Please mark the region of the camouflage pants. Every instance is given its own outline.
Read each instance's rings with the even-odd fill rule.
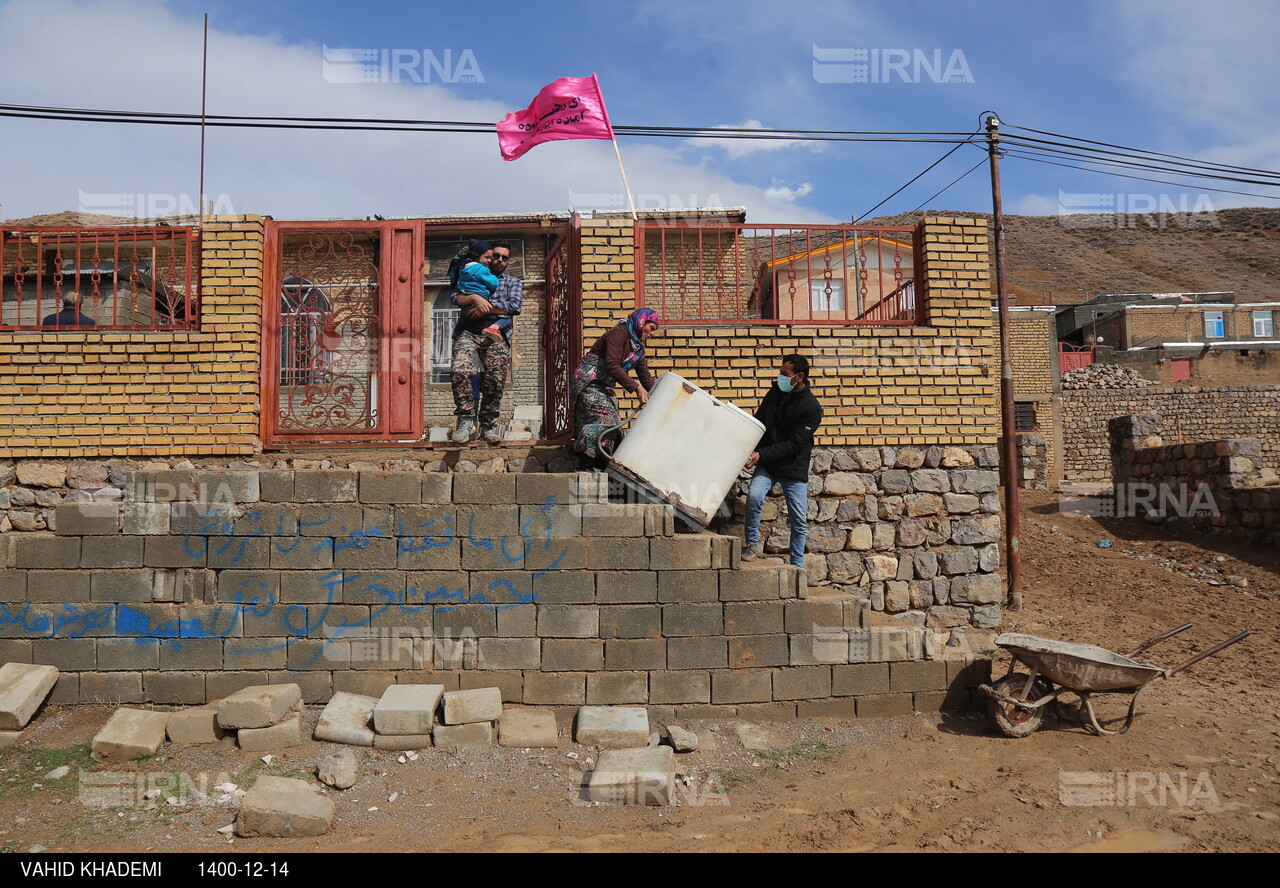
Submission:
[[[482,427],[497,422],[507,378],[511,347],[506,342],[496,341],[479,334],[462,332],[454,342],[452,354],[451,382],[455,405],[455,414],[459,416],[472,416],[476,405],[471,378],[480,374],[480,411],[479,420]]]

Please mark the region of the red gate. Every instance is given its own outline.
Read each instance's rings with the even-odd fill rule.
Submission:
[[[423,433],[423,227],[421,222],[271,222],[266,228],[262,385],[262,438],[267,445],[378,440],[415,441]]]
[[[578,233],[579,217],[575,214],[548,252],[546,263],[546,286],[547,314],[544,345],[546,358],[545,395],[545,439],[555,440],[571,433],[573,426],[573,406],[570,400],[570,386],[573,374],[582,356],[582,326],[578,252],[579,248]]]
[[[1095,348],[1091,345],[1076,346],[1063,342],[1059,342],[1059,356],[1060,374],[1064,374],[1072,370],[1087,367],[1095,362]]]

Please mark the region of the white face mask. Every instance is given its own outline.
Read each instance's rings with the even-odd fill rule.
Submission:
[[[784,392],[791,392],[793,389],[793,377],[789,377],[783,374],[779,374],[777,378],[777,384],[780,390]]]

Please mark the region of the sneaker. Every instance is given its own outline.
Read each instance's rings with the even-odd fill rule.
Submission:
[[[474,419],[467,417],[459,419],[455,432],[452,435],[453,442],[461,444],[469,443],[475,435],[477,427]]]
[[[744,546],[741,558],[742,561],[752,561],[758,559],[762,553],[760,545],[758,544]]]
[[[490,424],[484,426],[481,436],[486,443],[491,444],[499,444],[503,441],[502,428],[498,423]]]
[[[496,324],[493,324],[483,330],[483,335],[488,338],[494,341],[501,342],[505,340],[502,332]]]

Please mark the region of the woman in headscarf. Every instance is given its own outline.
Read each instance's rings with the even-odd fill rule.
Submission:
[[[651,373],[645,355],[645,343],[658,329],[662,319],[651,309],[643,308],[633,312],[598,339],[585,356],[575,373],[570,392],[574,411],[574,450],[587,465],[598,466],[605,464],[621,438],[621,422],[614,387],[616,383],[635,395],[643,407],[656,380]],[[628,373],[634,369],[636,379]]]

